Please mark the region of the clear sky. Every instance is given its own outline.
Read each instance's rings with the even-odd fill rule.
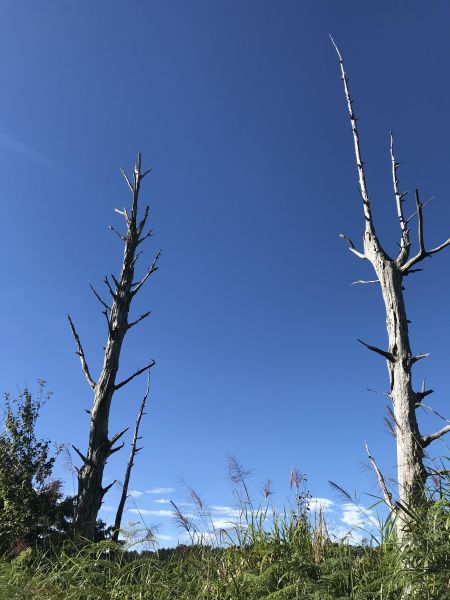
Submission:
[[[337,234],[343,232],[359,241],[363,225],[350,132],[336,57],[327,35],[332,32],[344,55],[351,80],[376,223],[388,250],[394,251],[399,235],[391,184],[388,145],[390,128],[396,135],[401,189],[420,188],[423,198],[434,197],[426,212],[426,239],[435,246],[450,235],[449,141],[450,137],[450,6],[444,1],[228,1],[1,1],[0,8],[0,200],[2,209],[0,382],[3,391],[13,391],[43,377],[55,396],[43,412],[40,431],[53,439],[86,448],[91,391],[83,377],[65,316],[72,313],[94,375],[99,372],[106,325],[88,284],[102,285],[102,277],[119,269],[123,248],[106,226],[121,223],[113,210],[130,201],[118,168],[132,166],[137,151],[142,150],[145,164],[156,166],[143,187],[142,202],[150,201],[155,235],[147,244],[142,270],[161,247],[160,269],[138,297],[132,314],[151,308],[153,316],[127,335],[120,368],[124,377],[154,357],[151,399],[142,429],[144,449],[136,462],[131,484],[137,503],[169,538],[176,530],[164,513],[163,499],[185,500],[184,479],[211,504],[222,506],[231,503],[224,465],[230,452],[254,470],[253,487],[257,491],[266,477],[272,478],[278,504],[284,503],[292,464],[307,475],[313,496],[333,498],[329,478],[351,491],[377,493],[372,474],[363,470],[365,439],[388,477],[395,476],[394,444],[383,426],[386,399],[365,389],[387,389],[385,362],[355,342],[357,337],[383,347],[386,343],[383,308],[376,286],[350,286],[352,280],[372,278],[368,266],[351,255]],[[425,271],[406,283],[414,351],[432,353],[415,371],[436,391],[429,402],[448,415],[450,388],[450,251],[428,260]],[[112,408],[111,433],[133,424],[146,381],[143,377],[116,395]],[[105,483],[122,477],[128,450],[114,456],[107,468]],[[107,495],[105,517],[117,501],[118,488]],[[59,464],[59,472],[72,493],[71,475]],[[438,421],[424,420],[424,432],[437,429]],[[149,494],[155,487],[174,490]],[[434,449],[445,453],[442,441]],[[346,518],[336,507],[336,519]]]

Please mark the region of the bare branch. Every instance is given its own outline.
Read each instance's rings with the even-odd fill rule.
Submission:
[[[365,446],[368,457],[371,464],[376,474],[379,484],[384,496],[385,501],[392,513],[396,513],[396,507],[392,499],[392,495],[387,488],[386,483],[382,474],[375,460],[371,454],[368,445],[365,441]]]
[[[156,271],[158,270],[157,262],[161,254],[161,251],[158,251],[153,261],[153,262],[145,276],[138,282],[137,282],[132,286],[136,286],[132,291],[132,296],[136,295],[141,288],[145,283],[150,276]]]
[[[423,225],[423,206],[420,200],[417,188],[415,193],[418,219],[418,234],[419,250],[417,254],[413,257],[401,268],[402,272],[408,271],[411,267],[425,258],[441,251],[450,245],[450,238],[434,249],[428,251],[425,249]]]
[[[424,241],[423,220],[423,214],[422,210],[423,206],[420,201],[419,194],[418,190],[416,188],[415,194],[416,206],[417,210],[418,222],[418,231],[419,253],[420,256],[425,256],[426,253]]]
[[[110,447],[111,447],[128,431],[129,427],[126,428],[113,436],[109,443]]]
[[[397,174],[397,170],[400,164],[401,163],[396,162],[394,152],[394,142],[393,133],[390,131],[390,151],[392,170],[392,176],[397,212],[401,231],[400,252],[397,258],[399,264],[403,263],[407,257],[410,249],[409,232],[404,216],[403,206],[404,199],[406,196],[407,192],[403,193],[399,192],[399,183]]]
[[[116,287],[116,291],[119,287],[119,282],[115,276],[113,275],[115,274],[111,274],[111,277]]]
[[[410,217],[406,219],[406,224],[408,225],[411,220],[418,214],[416,209],[410,216]],[[435,198],[432,196],[422,205],[422,209],[426,208],[426,206]]]
[[[349,246],[349,250],[355,254],[357,256],[362,259],[366,259],[367,258],[364,253],[359,252],[355,247],[355,246],[351,239],[346,236],[346,235],[341,233],[340,235],[339,233],[339,237],[343,239],[347,242]]]
[[[359,280],[352,282],[351,286],[355,285],[360,284],[371,284],[380,283],[379,279],[375,279],[377,280]]]
[[[117,480],[114,480],[113,482],[106,486],[107,487],[102,488],[102,495],[105,495],[113,485],[115,485],[116,482],[117,484]]]
[[[122,234],[116,229],[113,226],[109,225],[109,229],[114,233],[115,233],[118,238],[125,242],[126,241],[126,237]]]
[[[380,392],[380,391],[369,388],[367,388],[367,391],[380,395],[382,395],[390,398],[391,397],[391,393],[389,392]]]
[[[412,365],[421,360],[428,357],[431,354],[429,353],[423,353],[425,354],[420,354],[412,357],[410,363]]]
[[[88,458],[82,454],[82,453],[78,448],[73,445],[72,446],[72,447],[79,456],[83,462],[85,464],[89,464],[89,462],[90,462]]]
[[[110,310],[110,306],[104,301],[95,289],[92,284],[89,284],[91,289],[95,296],[98,300],[104,307],[108,312]]]
[[[148,233],[138,240],[138,245],[140,244],[148,238],[152,236],[153,236],[153,229],[150,229],[148,232]]]
[[[421,444],[422,448],[426,447],[434,441],[440,438],[450,431],[450,424],[448,424],[440,430],[432,434],[427,435],[422,437]]]
[[[144,212],[144,215],[141,221],[138,226],[137,230],[138,234],[138,238],[140,236],[145,226],[149,213],[150,208],[149,205],[147,205]]]
[[[435,391],[431,389],[427,390],[423,389],[419,392],[416,392],[416,406],[419,406],[424,398],[430,395]]]
[[[419,269],[410,269],[402,274],[404,275],[402,276],[406,276],[405,277],[418,272],[422,272],[424,270],[421,268],[417,268]]]
[[[381,355],[388,360],[393,363],[395,363],[396,359],[393,354],[387,351],[385,351],[377,347],[368,344],[361,340],[361,339],[357,338],[358,343],[359,342],[367,348],[372,351]]]
[[[114,386],[116,391],[128,383],[133,379],[141,374],[146,371],[150,369],[155,365],[155,361],[153,359],[151,362],[144,367],[138,370],[129,377],[120,383]]]
[[[360,147],[359,136],[357,125],[357,119],[353,110],[353,102],[351,98],[348,84],[348,80],[342,56],[331,35],[330,36],[331,41],[338,55],[341,72],[350,120],[353,135],[356,163],[358,171],[359,184],[363,203],[363,207],[366,225],[366,230],[370,231],[374,234],[374,229],[370,203],[370,199],[368,193],[364,168],[364,164],[362,159]]]
[[[416,406],[419,406],[426,411],[428,411],[432,413],[442,420],[446,422],[446,423],[450,423],[450,421],[445,417],[430,406],[422,403],[421,403]]]
[[[138,252],[137,252],[133,258],[132,262],[132,266],[134,267],[138,259],[142,254],[142,251]]]
[[[145,177],[150,173],[151,173],[154,168],[153,166],[148,169],[140,176],[141,180]]]
[[[102,311],[102,314],[104,314],[107,324],[108,332],[111,337],[113,337],[113,330],[111,326],[111,321],[108,315],[108,310],[104,309],[106,310]]]
[[[109,282],[109,280],[107,276],[105,274],[104,281],[104,282],[108,288],[110,294],[114,300],[117,298],[116,294],[113,289]]]
[[[122,174],[126,181],[131,192],[134,193],[134,188],[129,179],[124,169],[120,169],[121,174]],[[126,217],[127,219],[127,216]]]
[[[129,329],[136,325],[143,320],[148,317],[151,313],[151,311],[149,311],[144,313],[139,317],[139,318],[134,321],[130,323],[128,323],[128,329]]]
[[[120,445],[115,448],[111,448],[109,452],[109,456],[110,456],[116,452],[120,451],[124,446],[124,442],[123,441]]]
[[[142,447],[137,447],[137,441],[142,438],[139,435],[139,430],[142,417],[144,414],[145,405],[150,391],[150,371],[148,371],[147,385],[145,394],[141,402],[141,404],[136,421],[132,441],[130,454],[126,469],[125,474],[121,497],[116,514],[113,535],[113,540],[117,541],[119,534],[123,512],[128,494],[128,489],[131,473],[134,463],[135,456],[142,450]]]
[[[70,316],[68,314],[68,318],[72,334],[76,342],[77,348],[77,353],[80,358],[82,369],[89,384],[92,389],[95,389],[96,384],[92,378],[86,361],[84,352],[81,343],[80,339],[76,331],[73,323]]]

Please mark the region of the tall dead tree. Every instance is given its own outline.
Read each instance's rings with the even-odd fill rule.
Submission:
[[[425,259],[439,252],[450,245],[450,238],[440,245],[432,249],[425,248],[423,206],[417,189],[415,195],[416,210],[408,219],[404,215],[404,205],[406,194],[400,191],[397,173],[399,164],[395,159],[393,137],[391,133],[390,153],[394,194],[400,231],[399,251],[396,257],[391,257],[382,246],[376,234],[361,152],[357,122],[349,89],[349,83],[341,54],[332,39],[338,56],[352,131],[365,226],[363,238],[363,251],[359,251],[346,235],[340,235],[348,244],[350,251],[360,259],[368,260],[374,268],[377,279],[369,282],[359,281],[358,283],[379,283],[386,310],[386,324],[389,344],[387,351],[361,341],[365,347],[386,359],[390,383],[389,395],[392,402],[392,427],[396,439],[397,457],[398,502],[394,501],[381,473],[367,447],[369,459],[375,470],[386,501],[394,513],[403,507],[416,508],[424,502],[426,481],[428,474],[424,462],[425,450],[430,443],[440,438],[450,430],[448,424],[440,430],[428,435],[422,435],[419,429],[416,413],[424,398],[433,392],[423,387],[420,392],[413,389],[412,367],[428,354],[412,354],[403,287],[404,278],[422,270],[416,266]],[[414,216],[418,220],[418,250],[411,257],[410,223]],[[398,521],[398,537],[402,538],[407,513],[403,512]]]
[[[142,418],[143,417],[146,403],[150,389],[150,374],[148,378],[146,391],[141,403],[135,425],[129,458],[125,472],[125,476],[123,482],[121,496],[116,514],[112,537],[113,541],[118,542],[123,514],[123,513],[128,495],[128,490],[130,478],[136,455],[143,449],[137,446],[138,442],[141,438],[139,431]]]
[[[150,312],[146,312],[132,322],[128,320],[130,306],[133,299],[148,279],[158,268],[159,251],[144,276],[138,280],[134,280],[136,262],[141,253],[138,248],[142,242],[152,234],[152,230],[143,232],[150,212],[147,204],[140,222],[138,218],[138,204],[141,182],[151,169],[141,172],[142,161],[139,153],[134,169],[132,180],[121,170],[131,193],[131,211],[114,209],[124,218],[126,233],[121,233],[110,225],[110,228],[124,244],[123,261],[119,278],[111,274],[111,281],[106,275],[104,281],[110,297],[110,302],[106,302],[91,285],[93,293],[102,306],[107,323],[107,338],[104,350],[103,366],[97,381],[92,378],[80,339],[70,316],[68,316],[70,327],[75,340],[82,369],[94,395],[92,408],[89,412],[90,416],[90,427],[88,447],[86,454],[74,447],[83,464],[78,473],[78,489],[75,516],[75,528],[78,536],[90,540],[94,539],[97,517],[104,495],[115,482],[103,487],[103,474],[105,465],[109,457],[123,447],[123,443],[118,446],[114,446],[129,428],[109,437],[109,417],[113,394],[141,374],[149,371],[154,364],[153,359],[121,382],[116,382],[122,346],[126,333],[133,327],[149,316]]]

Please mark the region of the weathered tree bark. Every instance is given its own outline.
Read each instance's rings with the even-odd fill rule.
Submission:
[[[350,250],[358,257],[370,261],[378,279],[369,282],[359,281],[354,283],[370,283],[379,284],[385,305],[388,351],[361,342],[368,348],[386,359],[390,383],[389,395],[393,406],[393,419],[392,428],[396,438],[398,483],[398,502],[394,502],[379,469],[367,448],[368,456],[376,473],[386,501],[391,510],[398,514],[397,529],[400,542],[404,537],[408,515],[402,508],[413,509],[421,505],[425,498],[425,485],[428,474],[424,464],[424,450],[432,441],[441,437],[450,430],[450,425],[431,435],[423,436],[420,432],[415,412],[422,401],[432,390],[414,391],[412,380],[413,365],[427,354],[414,355],[411,349],[404,295],[403,278],[421,270],[414,268],[417,263],[450,245],[450,239],[432,250],[425,250],[423,226],[423,207],[416,189],[416,212],[406,220],[403,209],[406,193],[400,193],[397,172],[399,164],[395,159],[392,133],[390,147],[394,193],[401,235],[398,255],[392,259],[383,248],[376,234],[361,153],[357,124],[342,56],[332,40],[338,55],[352,131],[365,224],[363,240],[364,252],[358,251],[351,240],[345,235],[339,235],[347,241]],[[418,218],[418,252],[410,259],[411,247],[409,225],[413,216]]]
[[[107,320],[108,332],[104,352],[103,367],[96,383],[91,376],[80,340],[70,316],[68,317],[71,330],[76,342],[77,350],[85,376],[94,393],[93,405],[90,414],[90,428],[88,448],[85,456],[79,449],[73,447],[83,462],[78,474],[78,491],[74,524],[78,537],[90,540],[94,539],[97,516],[105,494],[115,482],[102,486],[104,467],[109,457],[123,447],[123,443],[114,448],[114,444],[121,438],[128,428],[110,437],[108,430],[111,404],[114,393],[142,373],[149,371],[154,364],[153,360],[121,382],[116,383],[116,379],[124,337],[129,329],[147,317],[150,313],[146,312],[133,322],[129,322],[128,318],[131,302],[147,280],[157,269],[157,262],[160,255],[159,251],[144,277],[135,283],[134,278],[135,267],[139,254],[136,249],[151,233],[144,234],[144,229],[149,213],[149,205],[145,209],[142,219],[138,222],[138,202],[141,183],[150,170],[141,173],[141,155],[139,154],[133,171],[133,183],[122,170],[132,195],[131,212],[115,210],[125,219],[126,233],[122,234],[114,228],[109,228],[124,242],[124,254],[119,280],[112,274],[112,284],[106,275],[104,281],[111,297],[111,304],[105,302],[95,289],[91,286],[96,297],[104,308],[103,312]]]
[[[121,496],[116,514],[112,537],[113,541],[118,542],[125,503],[128,497],[128,490],[131,473],[134,463],[135,456],[142,450],[142,447],[137,447],[138,440],[140,440],[139,431],[140,426],[150,389],[150,375],[148,379],[146,392],[142,400],[135,425],[130,454],[126,469],[123,483]]]

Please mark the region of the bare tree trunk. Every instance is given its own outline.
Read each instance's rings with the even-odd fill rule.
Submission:
[[[402,507],[415,509],[424,501],[427,473],[424,463],[424,448],[450,430],[449,425],[429,436],[421,436],[415,412],[422,401],[432,390],[414,391],[412,381],[412,368],[417,361],[428,356],[424,354],[414,355],[411,350],[404,296],[403,278],[421,270],[413,268],[417,263],[450,245],[450,239],[432,250],[426,250],[424,244],[422,203],[416,190],[416,212],[406,220],[403,209],[406,193],[400,193],[397,172],[399,164],[395,160],[392,133],[390,147],[394,193],[401,234],[398,255],[393,259],[386,253],[376,235],[360,147],[358,128],[342,56],[332,40],[338,55],[352,130],[365,224],[363,241],[364,251],[360,253],[348,236],[340,235],[348,243],[350,251],[360,258],[370,261],[378,279],[371,281],[359,281],[354,283],[379,284],[385,305],[387,334],[389,343],[387,351],[358,340],[368,348],[386,359],[390,383],[389,395],[393,406],[393,420],[392,429],[396,438],[398,483],[398,502],[392,501],[392,495],[388,490],[381,472],[367,449],[370,460],[375,470],[386,501],[391,510],[398,513],[397,528],[400,541],[404,538],[407,521],[407,512],[401,511]],[[411,244],[409,234],[409,223],[414,216],[418,219],[418,253],[410,259]]]
[[[90,540],[94,539],[97,517],[104,495],[115,482],[102,486],[104,467],[109,457],[124,445],[113,446],[127,430],[126,429],[109,438],[108,428],[111,403],[114,393],[141,373],[148,371],[154,364],[153,360],[120,383],[116,383],[123,340],[128,330],[148,316],[148,311],[132,322],[127,321],[132,300],[147,280],[157,269],[158,253],[146,274],[141,280],[134,282],[135,265],[138,257],[137,248],[151,233],[144,234],[144,229],[149,213],[149,206],[146,207],[142,220],[138,223],[138,201],[141,182],[150,170],[141,173],[141,155],[139,154],[134,168],[133,183],[122,170],[132,195],[131,214],[125,208],[121,211],[115,210],[124,217],[127,233],[122,234],[112,227],[109,228],[124,242],[123,262],[119,279],[112,275],[112,285],[106,276],[104,280],[112,300],[110,305],[104,301],[91,285],[94,294],[104,308],[108,329],[108,333],[104,351],[103,367],[97,382],[92,379],[81,343],[70,316],[69,323],[77,345],[77,350],[85,376],[94,393],[93,405],[90,414],[90,428],[88,448],[86,455],[73,447],[84,463],[78,473],[78,489],[75,518],[75,529],[80,537]]]
[[[125,504],[128,497],[128,490],[131,473],[134,463],[135,456],[142,450],[142,447],[137,447],[137,443],[141,436],[139,436],[139,430],[146,403],[150,389],[150,376],[148,376],[147,389],[142,401],[135,425],[133,437],[130,454],[125,473],[121,496],[116,514],[112,537],[113,541],[118,542],[121,525]]]

